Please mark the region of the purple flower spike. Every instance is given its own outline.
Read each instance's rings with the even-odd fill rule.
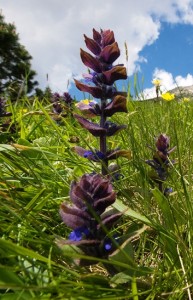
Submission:
[[[89,85],[75,80],[76,87],[81,91],[90,93],[93,97],[98,98],[102,100],[111,99],[117,95],[122,95],[122,93],[117,91],[113,85],[116,80],[125,79],[127,78],[126,68],[122,65],[113,66],[114,61],[120,56],[120,50],[117,43],[115,40],[113,31],[109,30],[102,30],[99,32],[93,29],[93,39],[89,38],[85,35],[84,35],[87,48],[94,54],[94,56],[85,51],[81,49],[80,55],[83,62],[86,66],[95,72],[86,77],[89,78]],[[91,86],[94,84],[96,86]]]
[[[13,114],[9,112],[6,112],[6,100],[2,98],[0,98],[0,117],[12,116],[11,115]]]
[[[89,69],[88,74],[83,76],[83,81],[79,81],[75,80],[75,85],[79,90],[90,94],[95,98],[99,99],[98,101],[85,99],[75,105],[84,114],[86,118],[83,117],[78,114],[73,115],[82,127],[87,130],[94,136],[99,138],[100,150],[85,149],[76,145],[72,150],[84,158],[92,161],[101,163],[102,175],[94,173],[83,175],[79,181],[72,182],[70,190],[70,196],[73,206],[68,206],[64,203],[61,205],[60,214],[64,223],[74,230],[70,234],[68,241],[64,241],[63,244],[73,245],[78,246],[87,256],[106,257],[116,249],[116,243],[107,235],[107,231],[112,229],[112,227],[119,219],[123,213],[116,213],[112,210],[104,211],[115,202],[116,194],[112,185],[112,180],[120,179],[122,175],[118,171],[112,174],[108,168],[108,161],[120,157],[131,158],[131,152],[128,150],[121,150],[117,149],[111,150],[108,149],[107,138],[126,128],[126,125],[118,125],[107,120],[107,117],[111,117],[117,112],[127,112],[126,99],[127,93],[118,91],[114,81],[127,79],[127,75],[126,68],[121,64],[113,65],[120,55],[120,50],[114,36],[113,30],[102,30],[98,31],[93,28],[93,39],[84,35],[86,47],[91,51],[91,54],[81,49],[80,54],[83,63]],[[94,123],[86,119],[99,116],[100,119],[98,123]]]
[[[164,134],[161,134],[158,138],[156,142],[156,146],[158,150],[164,153],[167,153],[168,147],[169,149],[169,144],[170,140],[168,136]]]
[[[150,174],[150,178],[155,182],[158,184],[159,189],[164,195],[168,195],[167,191],[165,194],[163,186],[163,182],[167,180],[169,173],[169,168],[171,168],[171,163],[169,159],[169,154],[176,148],[169,149],[169,142],[170,140],[168,136],[164,134],[160,134],[156,141],[155,146],[156,144],[156,149],[154,150],[153,159],[147,160],[146,159],[146,163],[154,170]],[[153,150],[150,146],[149,148]],[[176,161],[172,161],[173,163]]]
[[[103,179],[99,174],[89,175],[87,174],[82,176],[79,183],[73,183],[71,187],[70,196],[72,201],[75,205],[79,204],[80,201],[76,202],[78,198],[82,199],[82,203],[84,210],[85,211],[90,210],[90,212],[91,216],[93,212],[92,210],[99,215],[103,213],[108,206],[114,203],[116,195],[114,191],[112,186],[107,179]]]
[[[154,159],[158,164],[162,164],[164,163],[169,164],[168,158],[170,153],[176,148],[174,147],[171,149],[169,149],[169,143],[170,139],[167,135],[163,134],[162,134],[157,138],[156,145],[157,150],[156,153],[154,155]]]
[[[69,234],[69,240],[59,242],[60,244],[73,245],[79,246],[83,250],[85,254],[90,255],[101,256],[106,255],[103,251],[105,250],[103,246],[106,240],[106,230],[103,228],[110,229],[117,222],[122,215],[122,213],[115,213],[111,211],[105,212],[106,208],[114,203],[116,198],[116,194],[113,190],[112,185],[108,179],[104,179],[100,174],[86,174],[81,177],[80,182],[74,182],[71,184],[70,197],[74,205],[70,207],[63,203],[60,209],[60,214],[64,223],[74,230]],[[107,250],[110,252],[111,248]]]
[[[67,105],[71,105],[73,101],[72,97],[71,96],[68,92],[64,92],[63,96],[63,100]]]

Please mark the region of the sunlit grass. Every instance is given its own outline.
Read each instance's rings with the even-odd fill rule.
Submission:
[[[12,140],[0,145],[0,197],[1,201],[0,216],[1,223],[0,256],[0,299],[165,299],[189,299],[193,289],[193,256],[192,252],[193,242],[193,207],[192,203],[193,151],[193,103],[174,101],[128,101],[128,114],[116,114],[113,118],[118,124],[127,124],[127,129],[108,139],[108,148],[131,149],[133,159],[118,158],[118,163],[124,178],[114,183],[117,194],[115,208],[125,212],[118,229],[131,236],[131,242],[134,253],[130,253],[130,247],[123,255],[123,262],[118,262],[112,258],[108,261],[89,258],[97,262],[91,267],[79,267],[73,264],[74,259],[80,258],[82,254],[71,251],[64,253],[56,244],[58,238],[68,238],[69,230],[62,222],[58,212],[60,204],[65,200],[69,201],[70,182],[86,173],[101,171],[98,165],[76,155],[72,149],[76,144],[86,148],[98,148],[98,140],[85,132],[71,115],[63,119],[61,126],[53,119],[49,103],[41,104],[37,98],[33,101],[24,99],[16,104],[12,104],[9,109],[13,114],[12,119],[17,125],[17,131]],[[149,177],[150,168],[144,161],[152,158],[153,151],[147,146],[154,148],[156,136],[165,132],[170,138],[171,147],[176,146],[175,151],[171,153],[170,158],[173,163],[166,185],[174,190],[168,197],[163,196]],[[119,270],[119,275],[109,273],[111,264]],[[130,261],[134,254],[134,266]],[[72,137],[79,138],[71,142]]]

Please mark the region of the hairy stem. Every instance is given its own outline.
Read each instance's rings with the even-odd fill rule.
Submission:
[[[106,100],[102,99],[101,100],[101,112],[100,123],[100,127],[105,127],[106,118],[104,114],[104,110],[106,106]],[[100,137],[100,150],[106,157],[107,151],[107,146],[106,135]],[[108,166],[108,162],[107,159],[103,159],[102,164],[102,174],[104,175],[108,174],[108,169],[107,171]]]

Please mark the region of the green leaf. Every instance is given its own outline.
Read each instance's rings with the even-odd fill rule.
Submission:
[[[92,285],[95,286],[97,285],[109,287],[109,283],[107,279],[107,278],[104,277],[104,276],[96,274],[91,274],[86,275],[83,275],[81,278],[82,281]]]
[[[14,291],[14,293],[11,293],[9,290],[9,293],[1,295],[0,298],[2,300],[24,300],[28,299],[26,300],[34,299],[34,296],[29,292],[27,292],[23,290],[21,291]],[[6,287],[5,285],[4,289],[9,288],[8,286]],[[0,285],[0,288],[2,288],[4,287]],[[45,299],[45,300],[49,300],[47,299],[49,298]]]
[[[36,201],[37,203],[39,199],[43,194],[46,190],[46,188],[43,188],[40,192],[33,197],[31,201],[27,204],[25,208],[26,210],[27,211],[32,210],[34,208],[35,204],[37,205]]]
[[[120,272],[118,273],[112,277],[110,281],[113,286],[115,286],[119,284],[122,284],[130,282],[132,280],[132,276],[131,276],[124,272]]]
[[[23,283],[19,277],[15,273],[8,269],[3,266],[0,266],[0,284],[5,283],[11,285],[21,285],[19,286],[23,285]]]
[[[175,231],[174,220],[170,204],[169,203],[169,199],[162,194],[158,189],[153,189],[152,192],[162,212],[162,215],[164,223],[168,230],[170,230]]]
[[[17,142],[18,144],[30,147],[34,146],[27,140],[22,138],[19,138]]]
[[[137,267],[137,266],[134,261],[134,254],[133,247],[131,243],[130,239],[128,239],[115,251],[110,255],[109,256],[109,260],[113,262],[114,261],[127,264],[133,267],[133,268]],[[116,270],[117,268],[120,272],[122,269],[122,267],[119,267],[117,264],[116,266]]]
[[[117,199],[115,203],[114,202],[113,207],[119,211],[119,212],[123,212],[123,214],[130,217],[134,219],[136,219],[146,224],[151,226],[152,224],[148,218],[135,211],[130,208],[129,208],[118,199]]]
[[[17,255],[28,256],[37,260],[47,263],[51,264],[56,265],[54,262],[49,260],[48,258],[41,255],[37,253],[32,250],[28,249],[13,243],[14,242],[8,241],[10,240],[5,240],[1,238],[0,241],[0,247],[6,251],[8,251],[17,254]]]
[[[84,254],[82,250],[76,246],[74,245],[68,245],[63,243],[63,239],[57,239],[56,242],[57,246],[62,250],[63,254],[64,255],[66,260],[68,260],[68,263],[75,264],[75,265],[79,265],[80,263],[79,255],[80,255]]]
[[[12,146],[8,144],[1,144],[0,147],[0,151],[11,151],[9,150],[14,151],[15,151],[15,148]]]

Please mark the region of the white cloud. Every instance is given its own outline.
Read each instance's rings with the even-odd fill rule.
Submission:
[[[180,75],[175,78],[175,83],[176,81],[177,86],[188,86],[193,85],[193,75],[189,74],[186,74],[188,75],[184,78]]]
[[[155,69],[153,73],[153,75],[152,82],[154,78],[155,79],[160,79],[161,83],[161,92],[165,92],[175,88],[178,87],[184,86],[188,86],[193,85],[193,75],[189,74],[187,74],[185,78],[180,75],[173,77],[173,75],[165,70],[161,69]],[[145,89],[143,93],[143,98],[147,99],[156,97],[155,86],[154,88],[153,83],[151,88],[149,88]]]
[[[83,38],[83,34],[92,35],[92,28],[101,29],[110,29],[114,30],[116,39],[121,49],[121,56],[118,61],[126,63],[125,58],[124,41],[128,46],[129,57],[128,64],[128,75],[134,74],[135,70],[140,70],[140,62],[145,59],[140,55],[140,51],[147,45],[152,44],[159,36],[161,21],[173,23],[188,23],[193,24],[193,9],[191,0],[164,0],[160,1],[148,0],[123,0],[118,2],[117,0],[75,0],[71,1],[67,0],[35,0],[31,1],[21,0],[14,1],[8,0],[1,0],[1,6],[7,22],[14,22],[19,33],[21,41],[33,57],[33,67],[38,73],[38,80],[43,89],[47,84],[46,74],[49,73],[49,85],[55,90],[63,91],[66,90],[68,79],[72,80],[72,75],[79,75],[86,70],[80,59],[79,50],[80,46],[85,49]]]

